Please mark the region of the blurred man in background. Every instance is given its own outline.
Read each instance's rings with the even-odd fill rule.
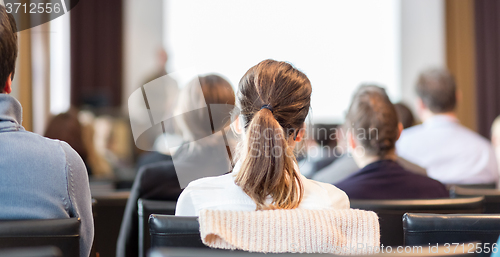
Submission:
[[[417,83],[416,90],[419,98],[418,103],[419,115],[424,124],[405,129],[397,143],[397,151],[400,156],[425,168],[429,176],[446,184],[486,184],[497,183],[499,177],[497,164],[493,149],[489,141],[460,124],[456,116],[457,90],[453,76],[447,70],[437,69],[430,69],[421,73]]]

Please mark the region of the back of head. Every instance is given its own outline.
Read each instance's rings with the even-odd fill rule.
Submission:
[[[53,139],[64,141],[70,145],[82,158],[85,162],[87,158],[87,150],[85,147],[83,140],[83,128],[78,118],[78,110],[72,109],[67,112],[56,115],[49,123],[45,132],[44,136]]]
[[[177,116],[177,124],[186,139],[193,140],[199,139],[207,136],[229,125],[229,119],[224,120],[228,122],[221,122],[221,118],[216,119],[217,117],[229,117],[231,111],[235,104],[235,93],[230,83],[219,75],[208,75],[206,76],[201,76],[189,83],[186,87],[181,90],[176,112]],[[218,105],[227,105],[227,108],[216,108]],[[206,112],[210,112],[209,116]],[[211,110],[211,105],[214,110]],[[212,129],[211,124],[214,126]],[[208,109],[204,108],[208,106]]]
[[[244,158],[240,172],[236,175],[236,182],[255,202],[258,210],[279,208],[284,209],[292,209],[298,207],[302,199],[303,189],[299,176],[294,166],[296,161],[292,149],[288,144],[289,139],[294,138],[302,127],[310,108],[311,87],[309,79],[301,72],[288,63],[271,60],[265,60],[248,70],[239,82],[238,100],[241,111],[241,115],[246,133],[245,144],[242,155]],[[272,204],[266,203],[266,199],[269,195],[272,199]]]
[[[360,87],[354,96],[346,118],[346,127],[353,135],[355,139],[365,150],[366,154],[383,158],[392,152],[395,148],[395,144],[399,136],[398,119],[395,108],[388,97],[384,89],[377,86],[370,85],[366,85]]]
[[[421,73],[418,79],[416,90],[417,94],[427,108],[432,112],[436,114],[450,112],[454,110],[456,106],[456,86],[454,78],[447,70],[441,69],[430,69]]]
[[[17,36],[16,32],[17,30],[14,18],[11,13],[7,13],[5,7],[2,5],[0,5],[0,93],[4,93],[4,86],[10,75],[13,78],[15,70],[15,65],[17,57],[18,50],[17,41]]]
[[[409,107],[402,103],[397,103],[393,105],[395,108],[397,113],[398,119],[402,124],[405,129],[414,125],[415,125],[415,120],[411,110],[410,111]]]

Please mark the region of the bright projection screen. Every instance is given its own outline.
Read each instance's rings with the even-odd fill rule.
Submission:
[[[194,67],[199,74],[218,73],[229,79],[235,89],[244,73],[252,66],[267,58],[290,62],[305,73],[311,81],[313,90],[312,101],[312,121],[316,123],[342,123],[354,90],[362,83],[373,82],[384,86],[393,100],[400,100],[400,8],[398,0],[315,0],[311,1],[295,0],[210,0],[170,0],[165,2],[165,46],[169,54],[168,71],[173,72]]]

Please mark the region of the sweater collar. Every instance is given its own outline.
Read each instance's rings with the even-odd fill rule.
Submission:
[[[399,166],[397,162],[393,160],[387,159],[383,159],[371,163],[360,169],[358,173],[366,173],[380,170],[381,167],[383,167],[385,171],[390,170],[388,169],[394,168]]]
[[[21,126],[22,122],[22,109],[21,105],[18,100],[11,96],[6,94],[0,94],[0,122],[4,122],[4,121],[8,122],[13,123],[17,126]]]

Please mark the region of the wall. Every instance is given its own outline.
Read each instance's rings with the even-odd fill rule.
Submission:
[[[414,88],[419,73],[424,69],[431,67],[446,67],[445,36],[445,21],[444,0],[405,0],[401,2],[401,52],[402,63],[401,70],[401,84],[402,100],[409,105],[415,110],[416,96]]]
[[[127,109],[128,98],[132,92],[144,84],[145,80],[153,74],[157,65],[157,52],[163,45],[163,28],[164,24],[163,15],[163,0],[157,0],[139,1],[131,0],[124,0],[124,54],[122,107],[125,112]]]
[[[476,84],[476,66],[475,43],[474,18],[474,0],[446,0],[446,37],[447,65],[450,71],[455,77],[457,87],[460,91],[457,109],[457,115],[462,124],[473,130],[477,130],[477,123]]]

